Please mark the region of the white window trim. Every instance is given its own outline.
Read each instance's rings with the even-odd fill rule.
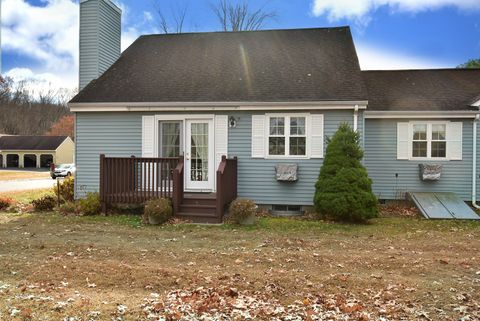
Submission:
[[[451,121],[410,121],[409,124],[409,137],[408,141],[409,151],[409,160],[414,161],[449,161],[448,154],[448,125]],[[431,157],[431,153],[432,133],[432,125],[438,125],[436,124],[445,125],[446,135],[445,139],[446,145],[446,157]],[[413,157],[413,125],[427,125],[427,157]]]
[[[310,122],[310,118],[311,114],[307,113],[266,113],[265,116],[265,159],[311,159],[310,144],[311,139]],[[291,135],[290,134],[290,117],[305,117],[305,126],[306,148],[306,155],[289,155],[289,143]],[[281,117],[285,118],[285,149],[286,155],[270,155],[269,152],[270,125],[270,119],[275,117]]]

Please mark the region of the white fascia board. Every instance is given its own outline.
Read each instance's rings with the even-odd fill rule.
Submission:
[[[357,105],[359,109],[366,109],[369,101],[319,101],[317,102],[182,102],[138,103],[69,103],[70,112],[107,112],[111,111],[118,112],[134,112],[139,111],[143,112],[152,111],[241,111],[266,110],[326,110],[331,109],[340,110],[338,109],[353,110]]]
[[[404,118],[408,119],[417,118],[444,118],[442,119],[451,118],[476,118],[480,113],[480,111],[365,111],[365,119],[387,119]]]
[[[479,107],[480,109],[480,100],[476,101],[476,102],[472,104],[472,107]]]

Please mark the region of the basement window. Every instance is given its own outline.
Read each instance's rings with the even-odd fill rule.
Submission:
[[[303,214],[302,207],[299,205],[272,205],[271,213],[274,215],[283,216],[288,216],[301,215]]]

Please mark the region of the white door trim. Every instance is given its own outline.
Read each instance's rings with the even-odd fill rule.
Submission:
[[[209,118],[203,117],[199,118],[195,117],[187,117],[185,121],[185,167],[184,175],[185,179],[185,191],[204,192],[212,192],[215,188],[215,161],[214,118]],[[207,123],[208,125],[208,180],[200,182],[191,181],[191,157],[190,153],[191,145],[191,123]]]

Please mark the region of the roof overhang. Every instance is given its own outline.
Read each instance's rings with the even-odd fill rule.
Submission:
[[[127,112],[172,111],[243,111],[266,110],[326,110],[333,109],[337,110],[346,109],[366,109],[369,101],[363,100],[361,101],[327,101],[305,102],[163,102],[141,103],[68,103],[71,112]]]
[[[386,119],[409,118],[411,119],[416,118],[476,118],[480,113],[480,111],[365,111],[365,118],[370,119]]]

